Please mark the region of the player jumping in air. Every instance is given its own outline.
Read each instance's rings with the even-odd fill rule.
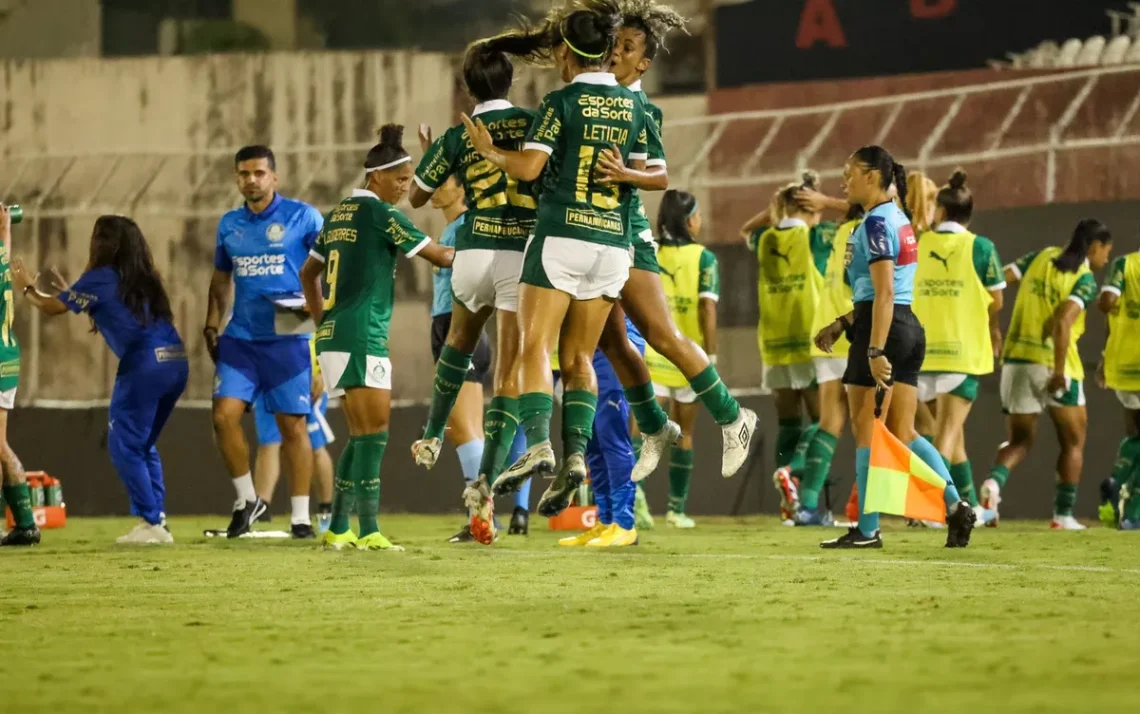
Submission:
[[[451,267],[455,251],[432,242],[395,207],[406,193],[413,177],[411,158],[402,145],[403,126],[387,125],[380,130],[380,142],[369,151],[365,161],[365,188],[355,189],[333,209],[301,272],[301,282],[309,309],[318,326],[315,337],[317,353],[327,385],[334,396],[343,393],[350,438],[337,464],[332,520],[323,544],[337,550],[350,546],[362,550],[401,550],[381,534],[378,525],[382,461],[387,444],[391,402],[392,369],[388,347],[390,322],[395,298],[395,276],[397,255],[420,256],[440,268]],[[359,534],[351,532],[349,518],[354,495],[359,522]],[[322,295],[322,275],[329,288],[327,298]]]
[[[45,295],[35,290],[36,280],[18,260],[13,267],[13,279],[30,303],[50,317],[70,311],[88,313],[95,331],[102,335],[119,362],[110,404],[107,448],[116,471],[127,489],[132,513],[142,519],[130,532],[116,540],[123,544],[161,544],[174,542],[164,523],[165,486],[161,459],[156,444],[167,420],[185,388],[190,372],[186,352],[175,326],[169,299],[155,267],[145,238],[135,221],[121,216],[103,216],[96,220],[91,240],[89,261],[83,274],[70,288],[56,275],[58,296]]]
[[[316,208],[278,194],[275,156],[266,146],[248,146],[237,152],[234,160],[236,181],[246,203],[225,215],[219,223],[204,338],[217,367],[214,389],[213,422],[216,439],[237,494],[227,534],[230,539],[245,534],[265,509],[251,478],[249,446],[241,426],[242,417],[259,395],[275,418],[283,440],[283,452],[292,472],[291,527],[293,538],[315,538],[308,507],[314,455],[305,423],[311,409],[312,378],[307,334],[278,334],[275,300],[295,299],[301,290],[299,271],[324,222]],[[233,286],[233,313],[223,335],[218,334],[227,311]]]

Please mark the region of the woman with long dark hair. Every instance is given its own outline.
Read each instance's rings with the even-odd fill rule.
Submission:
[[[173,539],[164,522],[164,500],[165,490],[162,463],[155,443],[186,385],[189,371],[185,348],[174,325],[170,302],[142,231],[134,221],[122,216],[105,215],[96,220],[91,240],[89,261],[82,276],[69,288],[58,274],[53,272],[56,297],[35,290],[36,280],[18,259],[13,265],[14,284],[34,306],[50,317],[70,311],[87,313],[93,324],[92,332],[100,332],[119,361],[109,411],[108,450],[113,463],[128,492],[132,513],[142,519],[129,533],[119,538],[118,543],[145,544],[172,543]]]

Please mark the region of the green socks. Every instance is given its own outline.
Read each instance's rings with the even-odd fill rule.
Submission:
[[[687,499],[693,466],[694,450],[673,447],[669,471],[669,488],[668,511],[675,513],[684,513]]]
[[[463,352],[446,344],[441,352],[437,365],[434,387],[427,424],[424,435],[426,439],[443,437],[447,422],[471,364],[472,354]]]
[[[355,452],[356,439],[350,438],[337,463],[334,481],[334,495],[330,531],[336,535],[342,535],[350,530],[350,516],[353,509],[355,497],[352,470],[353,457]]]
[[[640,458],[642,446],[644,442],[644,438],[640,435],[631,438],[632,445],[633,449],[633,453],[635,458]]]
[[[1071,516],[1076,502],[1077,497],[1078,485],[1063,483],[1059,481],[1056,486],[1055,495],[1055,506],[1054,511],[1056,515],[1065,516]]]
[[[722,426],[733,423],[739,416],[740,405],[729,392],[727,387],[720,378],[714,365],[710,364],[707,368],[690,381],[690,385],[698,397],[717,423]]]
[[[27,529],[35,528],[35,522],[31,504],[31,495],[29,487],[26,482],[21,484],[2,487],[3,496],[5,502],[12,512],[13,518],[17,527]],[[2,516],[2,509],[0,509],[0,516]]]
[[[792,460],[803,429],[801,419],[797,417],[793,419],[779,419],[777,437],[775,446],[776,452],[775,457],[777,469],[788,466]]]
[[[585,390],[571,390],[565,392],[562,409],[563,419],[562,429],[564,452],[567,456],[571,454],[585,454],[587,445],[592,435],[593,423],[597,408],[597,395]]]
[[[999,465],[995,465],[991,470],[989,478],[994,480],[1000,488],[1004,488],[1009,477],[1010,473],[1009,468]]]
[[[479,473],[486,477],[488,484],[493,484],[499,474],[503,471],[519,426],[518,409],[519,400],[515,398],[497,396],[492,398],[484,416],[484,448]]]
[[[1121,443],[1112,476],[1120,486],[1128,488],[1128,497],[1125,501],[1121,518],[1133,522],[1140,521],[1140,437],[1124,439]]]
[[[519,419],[525,431],[528,449],[536,445],[550,440],[550,424],[553,407],[553,399],[551,395],[542,392],[522,394],[518,400],[519,408]]]
[[[388,439],[388,431],[350,438],[355,444],[355,451],[352,458],[351,471],[353,475],[359,524],[359,537],[363,537],[379,531],[377,520],[380,497],[380,470]]]
[[[817,429],[807,449],[803,475],[801,479],[799,493],[801,505],[804,509],[817,510],[819,503],[819,497],[827,478],[839,439],[825,430]]]
[[[651,435],[658,434],[664,427],[669,418],[658,402],[651,381],[644,384],[625,389],[624,392],[638,427],[643,434]]]
[[[814,422],[802,431],[791,460],[787,465],[793,476],[802,477],[805,468],[808,449],[813,438],[819,428],[818,422]]]
[[[969,461],[956,464],[949,465],[949,471],[953,482],[961,497],[969,502],[972,507],[978,506],[979,504],[973,481],[972,467]]]

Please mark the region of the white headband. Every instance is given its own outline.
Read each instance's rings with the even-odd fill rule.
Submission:
[[[412,160],[410,156],[406,156],[402,158],[383,165],[371,168],[367,168],[365,171],[366,174],[377,171],[389,169],[407,162],[411,162]]]

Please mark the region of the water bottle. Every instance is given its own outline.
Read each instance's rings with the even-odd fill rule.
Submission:
[[[23,218],[23,208],[19,205],[8,206],[12,225],[19,224]]]

